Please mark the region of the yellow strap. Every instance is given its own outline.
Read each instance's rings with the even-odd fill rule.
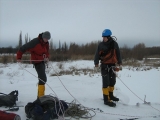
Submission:
[[[108,88],[102,88],[103,94],[105,95],[109,95],[109,93]]]
[[[109,92],[113,92],[114,91],[114,87],[109,87]]]

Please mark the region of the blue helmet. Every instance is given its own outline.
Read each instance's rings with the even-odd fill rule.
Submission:
[[[102,33],[102,37],[111,36],[112,34],[111,30],[107,29],[105,29]]]

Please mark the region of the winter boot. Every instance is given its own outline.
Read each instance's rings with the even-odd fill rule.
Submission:
[[[104,104],[110,106],[111,107],[115,107],[116,105],[116,104],[108,99],[108,95],[104,95],[103,93],[104,100]]]
[[[118,98],[114,96],[113,97],[113,92],[109,92],[109,94],[110,100],[117,101],[119,101],[119,98]]]
[[[114,87],[109,87],[109,96],[110,100],[117,101],[119,101],[119,98],[115,97],[113,94]]]
[[[116,104],[112,102],[109,98],[109,88],[108,87],[106,88],[101,89],[103,90],[103,92],[104,104],[110,106],[111,107],[115,107],[116,105]]]
[[[45,86],[46,85],[38,85],[38,98],[42,96],[44,96]]]

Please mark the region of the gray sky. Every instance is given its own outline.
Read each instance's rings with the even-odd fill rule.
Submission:
[[[82,44],[89,43],[92,41],[102,40],[101,36],[102,32],[105,28],[111,29],[113,35],[117,37],[119,46],[123,46],[125,44],[130,47],[132,47],[136,44],[144,42],[146,46],[160,46],[160,0],[0,0],[0,47],[6,47],[11,46],[15,47],[18,43],[20,31],[22,31],[23,41],[24,44],[24,36],[28,33],[31,39],[37,37],[39,33],[46,31],[50,31],[54,44],[58,44],[60,39],[61,43],[66,42],[68,45],[71,42]]]

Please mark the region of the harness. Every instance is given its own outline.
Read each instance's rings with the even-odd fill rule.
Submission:
[[[103,50],[102,49],[99,53],[100,58],[99,58],[101,61],[101,63],[108,64],[114,64],[118,62],[116,54],[116,51],[114,47],[114,43],[115,39],[111,37],[110,37],[109,41],[110,39],[111,41],[109,48],[110,49]]]

